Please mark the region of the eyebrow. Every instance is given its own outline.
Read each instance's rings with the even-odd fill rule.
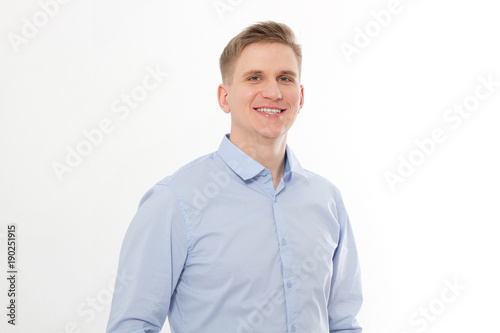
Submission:
[[[261,74],[264,72],[260,70],[250,70],[242,74],[242,77],[250,76],[251,75]],[[283,70],[281,71],[280,71],[279,75],[289,75],[295,77],[297,77],[297,75],[294,71],[288,70]]]

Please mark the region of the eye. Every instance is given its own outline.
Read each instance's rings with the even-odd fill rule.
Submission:
[[[280,77],[279,80],[285,82],[293,82],[293,80],[291,78],[287,77]]]
[[[250,77],[249,78],[250,81],[256,81],[261,79],[257,76],[252,76]]]

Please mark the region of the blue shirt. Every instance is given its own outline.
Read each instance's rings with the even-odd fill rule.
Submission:
[[[281,181],[275,190],[270,171],[247,155],[230,141],[226,133],[217,151],[194,160],[159,182],[145,194],[127,231],[120,254],[119,275],[126,278],[127,284],[114,293],[107,331],[125,333],[159,332],[168,314],[171,333],[270,333],[293,332],[316,333],[362,331],[355,318],[362,304],[360,276],[356,247],[348,216],[338,189],[323,177],[302,168],[290,148],[286,146],[286,165]]]

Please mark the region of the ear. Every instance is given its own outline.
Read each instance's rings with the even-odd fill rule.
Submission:
[[[304,102],[304,86],[302,85],[300,85],[300,101],[299,105],[300,105],[299,112],[299,114],[301,109],[302,109]]]
[[[228,97],[227,99],[228,93],[228,88],[225,84],[221,84],[218,86],[218,90],[217,93],[219,105],[224,112],[226,113],[230,113],[230,108],[228,102]]]

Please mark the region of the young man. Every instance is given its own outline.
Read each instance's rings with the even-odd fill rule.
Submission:
[[[171,333],[229,333],[258,332],[269,333],[292,332],[316,333],[325,332],[362,332],[356,320],[362,299],[357,252],[349,220],[338,189],[326,179],[302,168],[286,142],[287,134],[304,103],[303,87],[300,83],[301,47],[295,43],[293,32],[284,24],[266,22],[250,26],[230,41],[220,58],[223,82],[218,89],[218,100],[223,111],[231,115],[231,132],[224,136],[218,150],[193,161],[158,183],[145,194],[125,237],[120,256],[119,273],[129,278],[129,284],[114,295],[108,327],[108,333],[159,332],[168,315]]]

